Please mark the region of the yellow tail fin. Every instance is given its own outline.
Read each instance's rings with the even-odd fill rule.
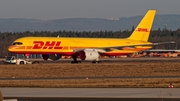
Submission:
[[[139,24],[131,35],[128,39],[135,40],[144,41],[148,41],[148,40],[150,33],[152,25],[154,20],[154,15],[155,17],[156,10],[149,10]]]

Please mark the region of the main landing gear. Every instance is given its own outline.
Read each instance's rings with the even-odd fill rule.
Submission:
[[[77,56],[72,56],[73,60],[72,62],[71,60],[71,64],[77,64],[81,63],[81,61],[77,61]],[[101,61],[95,60],[97,61],[93,61],[92,64],[99,64],[103,62]]]
[[[96,64],[97,63],[98,64],[103,62],[101,61],[93,61],[92,64]]]
[[[74,61],[71,62],[71,64],[76,64],[81,63],[81,61],[77,61],[77,56],[72,56],[72,57]]]

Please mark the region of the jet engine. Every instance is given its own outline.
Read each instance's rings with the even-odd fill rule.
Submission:
[[[82,60],[89,60],[94,61],[98,60],[99,56],[100,56],[98,52],[90,50],[86,50],[82,51],[79,53],[81,61]]]
[[[43,59],[46,60],[50,59],[56,61],[54,60],[58,60],[63,56],[59,54],[42,54]]]

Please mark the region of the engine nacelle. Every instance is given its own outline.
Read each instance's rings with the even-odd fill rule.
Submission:
[[[83,60],[89,60],[94,61],[98,60],[99,56],[100,56],[98,52],[90,50],[85,50],[83,51],[82,51],[78,54],[80,54],[80,59]]]
[[[43,59],[46,60],[50,59],[56,61],[54,60],[58,60],[63,56],[59,54],[42,54]]]

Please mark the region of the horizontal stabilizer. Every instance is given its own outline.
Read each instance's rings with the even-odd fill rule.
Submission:
[[[177,43],[175,41],[172,41],[168,42],[163,42],[157,43],[153,43],[153,45],[157,45],[168,44],[172,44]]]

